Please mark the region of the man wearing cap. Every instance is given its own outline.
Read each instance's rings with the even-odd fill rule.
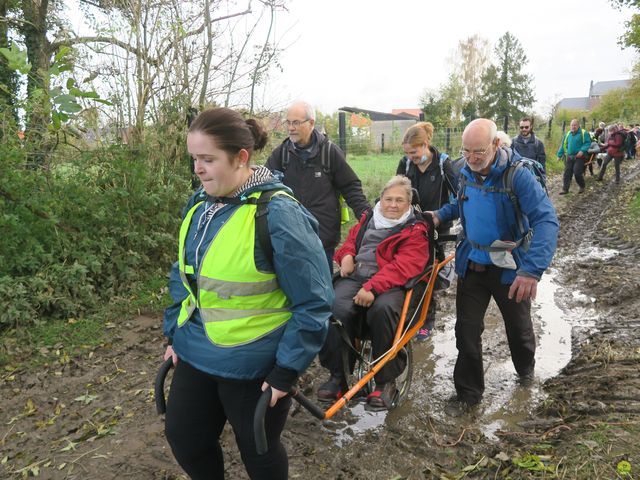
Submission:
[[[432,213],[435,225],[460,217],[462,228],[462,239],[456,250],[455,266],[458,277],[456,297],[456,341],[458,356],[454,370],[456,397],[452,399],[450,412],[463,411],[480,402],[485,387],[481,337],[484,327],[484,318],[490,299],[494,299],[502,314],[514,367],[521,380],[529,383],[533,378],[536,342],[531,319],[531,300],[535,299],[538,281],[550,264],[556,248],[559,226],[557,216],[549,198],[533,174],[526,168],[515,167],[510,150],[499,147],[496,123],[487,119],[476,119],[467,126],[462,135],[462,154],[466,161],[459,178],[459,188],[457,200]],[[503,189],[505,174],[513,172],[511,195]]]

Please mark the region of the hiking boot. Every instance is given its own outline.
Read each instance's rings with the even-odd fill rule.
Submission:
[[[603,178],[599,176],[595,178],[597,179],[596,180],[600,182],[604,181],[603,180]]]
[[[524,387],[528,387],[532,385],[534,381],[534,372],[532,369],[532,371],[528,373],[523,375],[519,375],[518,383],[522,386]]]
[[[585,187],[581,187],[578,192],[580,194],[584,193],[585,189]]]
[[[479,400],[469,398],[459,397],[457,394],[447,400],[444,410],[446,414],[452,417],[459,417],[473,412],[476,408],[479,403]]]
[[[322,384],[317,391],[317,399],[322,402],[333,402],[341,398],[348,389],[347,383],[342,377],[331,375],[328,381]]]
[[[563,190],[558,194],[561,195],[565,195],[569,193],[569,191],[567,190]]]
[[[418,332],[415,338],[419,341],[425,341],[429,338],[430,338],[432,334],[432,330],[428,328],[424,327],[426,328],[421,328]]]
[[[380,411],[389,410],[397,400],[399,393],[395,381],[393,381],[383,384],[376,384],[375,390],[370,394],[367,397],[365,409],[369,411]]]

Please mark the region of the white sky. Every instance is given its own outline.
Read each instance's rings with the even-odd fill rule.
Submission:
[[[540,0],[529,2],[460,0],[455,1],[401,0],[291,0],[288,13],[280,17],[278,28],[282,32],[291,27],[285,38],[293,43],[281,57],[282,73],[274,71],[265,92],[273,92],[274,103],[303,98],[327,114],[343,106],[355,106],[366,109],[390,112],[392,108],[416,108],[424,88],[436,88],[447,80],[450,69],[447,61],[460,40],[477,33],[490,40],[492,52],[498,38],[508,30],[518,38],[529,60],[524,70],[533,75],[537,113],[548,114],[551,105],[561,98],[587,96],[590,82],[629,78],[632,64],[639,59],[632,49],[621,50],[616,41],[623,31],[623,23],[631,17],[631,10],[616,11],[608,0]]]

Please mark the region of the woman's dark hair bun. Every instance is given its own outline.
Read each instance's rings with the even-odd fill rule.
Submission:
[[[263,149],[266,145],[268,140],[268,135],[261,123],[254,119],[252,118],[246,120],[246,122],[249,127],[254,138],[254,150],[259,150]]]

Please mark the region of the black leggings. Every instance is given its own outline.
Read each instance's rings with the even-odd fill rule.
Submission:
[[[175,458],[187,474],[194,480],[224,479],[224,460],[219,438],[227,421],[231,424],[244,465],[251,479],[288,479],[288,460],[286,451],[280,440],[280,435],[286,422],[291,402],[289,396],[279,400],[275,407],[267,409],[265,425],[269,450],[263,455],[257,455],[253,433],[253,413],[261,392],[262,379],[246,381],[225,380],[209,375],[180,360],[175,369],[167,406],[165,433]]]

